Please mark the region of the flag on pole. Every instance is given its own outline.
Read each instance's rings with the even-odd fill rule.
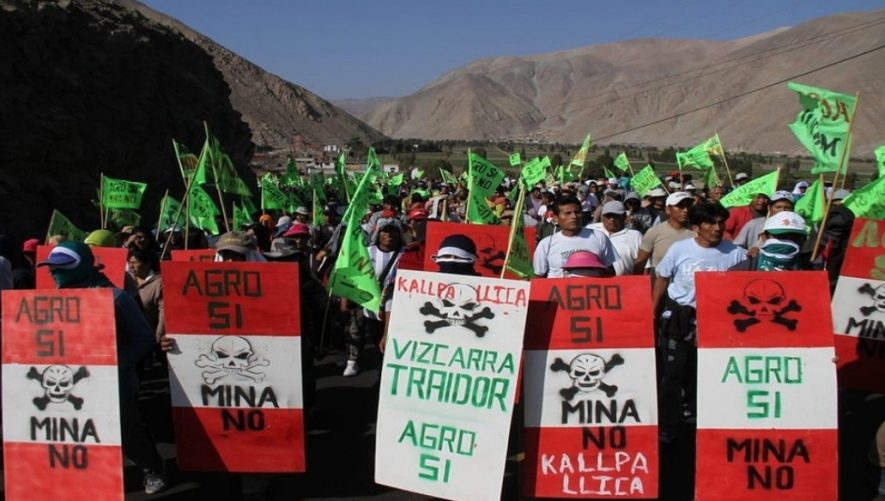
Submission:
[[[473,152],[469,152],[468,157],[469,167],[468,165],[470,192],[476,191],[485,198],[492,195],[496,190],[506,174],[494,165]]]
[[[680,171],[685,167],[689,166],[696,169],[711,168],[715,166],[706,148],[706,142],[696,146],[684,153],[676,153],[677,164]]]
[[[233,207],[234,213],[233,221],[234,225],[234,230],[237,231],[241,230],[253,221],[247,209],[241,204],[234,203]]]
[[[709,154],[724,157],[725,155],[724,149],[722,147],[720,139],[717,132],[715,135],[703,143],[702,142],[703,147]]]
[[[826,209],[826,201],[824,188],[820,180],[819,176],[811,185],[795,205],[795,212],[804,218],[809,228],[823,220],[823,215]]]
[[[630,180],[630,187],[641,197],[645,197],[646,193],[657,186],[662,184],[660,180],[653,169],[650,165],[647,165],[635,174]]]
[[[447,184],[457,185],[458,181],[453,174],[444,169],[440,166],[440,174],[444,182]]]
[[[272,209],[285,210],[290,202],[289,197],[284,193],[274,184],[270,174],[266,174],[261,180],[261,210]]]
[[[715,168],[711,167],[706,170],[704,175],[702,179],[702,182],[706,188],[707,187],[721,186],[721,182],[716,172]]]
[[[843,200],[842,204],[853,212],[856,217],[879,220],[885,220],[885,191],[885,177],[880,177],[874,181],[853,192]]]
[[[323,223],[323,207],[322,203],[314,191],[312,199],[313,225],[316,226],[321,226]]]
[[[523,279],[530,279],[534,277],[534,272],[531,255],[525,233],[525,225],[523,211],[526,191],[524,186],[520,185],[518,198],[513,213],[513,225],[508,245],[507,253],[505,257],[505,268],[506,270]]]
[[[618,155],[614,162],[614,165],[623,172],[632,171],[631,166],[627,157],[625,153],[623,152]]]
[[[52,236],[61,235],[67,240],[83,242],[88,236],[86,232],[79,229],[65,216],[58,210],[53,211],[44,243],[48,244]]]
[[[212,235],[217,235],[219,232],[215,218],[220,212],[211,198],[198,184],[191,187],[188,203],[188,210],[191,223],[198,228],[211,232]]]
[[[578,166],[583,168],[586,162],[586,158],[588,154],[591,144],[591,136],[592,135],[588,134],[583,142],[581,147],[570,162],[570,165]]]
[[[161,203],[161,212],[157,229],[159,235],[168,229],[177,225],[183,227],[187,216],[181,209],[181,204],[171,196],[165,195]]]
[[[789,82],[786,87],[798,94],[803,109],[797,116],[795,121],[788,126],[815,160],[815,164],[811,174],[827,173],[839,171],[844,174],[848,160],[851,140],[849,136],[850,124],[855,112],[856,97],[810,86]],[[839,162],[844,159],[844,165],[840,167]]]
[[[605,166],[603,166],[604,171],[604,175],[605,175],[607,179],[616,178],[618,177],[610,170]]]
[[[777,189],[779,169],[766,175],[751,181],[739,187],[726,195],[721,199],[721,203],[724,207],[728,208],[747,205],[760,193],[771,197]]]
[[[876,160],[878,171],[878,177],[880,178],[885,177],[885,145],[878,147],[875,151]]]
[[[515,152],[509,156],[509,162],[511,166],[519,166],[521,163],[520,153],[519,152]]]
[[[536,157],[524,165],[521,172],[522,177],[527,185],[531,186],[544,180],[546,173],[546,168],[540,158]]]
[[[173,139],[173,145],[181,172],[183,180],[186,182],[191,179],[196,171],[200,159],[195,155],[189,152],[187,148]]]
[[[110,209],[114,208],[123,209],[136,209],[140,208],[144,192],[147,186],[145,183],[114,179],[107,177],[102,174],[101,179],[102,186],[101,191],[102,199],[101,204],[104,209]]]
[[[255,213],[259,212],[259,208],[255,205],[251,198],[252,197],[247,197],[243,196],[245,197],[241,197],[241,204],[246,210],[250,216]]]

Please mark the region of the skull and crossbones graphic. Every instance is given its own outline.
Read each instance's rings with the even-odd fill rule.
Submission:
[[[423,323],[427,334],[433,334],[437,329],[450,326],[462,326],[472,331],[478,337],[483,337],[488,330],[487,326],[476,325],[476,320],[483,318],[492,319],[496,316],[489,307],[481,308],[476,289],[466,284],[453,283],[446,287],[437,299],[437,306],[428,301],[418,310],[423,316],[434,316],[441,319],[437,321],[428,320]]]
[[[614,354],[607,363],[601,356],[590,353],[585,353],[574,357],[568,365],[560,358],[556,358],[550,369],[555,372],[567,372],[572,381],[571,387],[561,389],[559,393],[565,400],[570,401],[579,393],[588,394],[600,390],[609,398],[613,397],[618,390],[618,386],[606,384],[603,380],[604,376],[613,368],[624,363],[624,359],[618,354]]]
[[[215,340],[211,347],[211,355],[203,354],[195,361],[195,365],[201,368],[214,369],[205,371],[201,374],[206,384],[212,384],[220,379],[232,376],[239,376],[253,380],[257,383],[261,383],[265,377],[265,373],[250,370],[256,367],[269,365],[269,361],[260,356],[256,355],[249,341],[242,337],[236,336],[222,336]]]
[[[873,301],[873,305],[863,306],[859,308],[860,312],[866,317],[876,312],[885,313],[885,283],[874,288],[871,284],[866,283],[857,290],[861,293],[869,295]]]
[[[735,315],[746,315],[748,318],[734,320],[734,324],[737,330],[742,333],[752,326],[761,323],[763,320],[786,327],[790,331],[795,331],[799,319],[791,319],[783,317],[788,313],[802,311],[801,307],[796,300],[787,300],[784,289],[779,283],[766,279],[758,279],[748,283],[744,290],[743,301],[733,300],[727,308],[728,313]]]
[[[31,367],[26,377],[40,382],[44,390],[44,396],[32,399],[34,404],[40,411],[45,410],[49,403],[61,404],[69,401],[76,410],[81,410],[84,400],[71,394],[74,387],[79,381],[90,376],[88,369],[82,366],[75,372],[69,367],[62,365],[52,365],[47,367],[41,372],[35,367]]]

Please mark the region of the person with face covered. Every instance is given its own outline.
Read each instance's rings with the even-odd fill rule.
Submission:
[[[761,242],[761,236],[768,220],[775,215],[781,212],[788,211],[793,211],[794,205],[794,197],[789,191],[777,191],[772,196],[768,205],[768,218],[757,218],[750,221],[742,228],[733,241],[735,244],[748,250],[750,255],[755,255],[758,251],[758,246]]]
[[[798,271],[806,268],[804,259],[802,259],[801,249],[808,236],[806,224],[802,217],[790,211],[782,211],[770,217],[765,224],[756,255],[731,267],[728,271]]]
[[[564,278],[582,277],[605,278],[610,278],[611,274],[608,272],[608,268],[605,266],[597,255],[589,251],[579,251],[570,255],[565,263],[562,267],[564,274]]]

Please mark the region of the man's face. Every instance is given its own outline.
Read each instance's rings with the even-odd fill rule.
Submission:
[[[306,223],[308,218],[308,216],[303,214],[296,213],[294,217],[295,217],[295,221],[301,223]]]
[[[219,253],[223,262],[246,262],[246,255],[230,250],[221,250]]]
[[[625,226],[626,216],[625,214],[617,214],[612,213],[608,214],[603,214],[602,220],[603,226],[607,232],[611,233],[615,233],[623,230]]]
[[[310,239],[309,235],[299,234],[291,237],[294,243],[295,247],[299,250],[306,253],[309,249],[309,245]]]
[[[688,221],[688,214],[690,209],[694,202],[692,199],[685,199],[676,205],[667,206],[666,212],[669,218],[682,225],[685,225]]]
[[[146,278],[150,271],[150,263],[141,261],[135,257],[130,257],[128,260],[128,267],[131,274],[137,277],[142,278]]]
[[[665,201],[666,197],[652,197],[651,199],[650,197],[651,205],[655,210],[660,210],[664,208]]]
[[[593,184],[589,185],[589,190],[591,193],[595,193],[598,191],[598,187],[596,184]]]
[[[700,225],[693,228],[697,234],[698,238],[708,243],[710,247],[715,247],[722,241],[725,225],[725,220],[717,216],[712,223],[704,222]]]
[[[559,207],[559,211],[556,215],[558,223],[562,230],[571,231],[579,231],[582,214],[580,205],[574,204],[570,204]]]
[[[777,200],[777,201],[770,205],[769,210],[769,217],[783,211],[793,211],[793,204],[785,199]]]
[[[147,249],[149,244],[149,239],[146,233],[140,231],[134,233],[130,238],[130,242],[136,247],[143,249]]]
[[[394,229],[384,229],[379,232],[379,247],[390,249],[398,246],[400,237],[399,232]]]
[[[717,186],[712,189],[710,193],[710,200],[714,202],[719,202],[725,194],[725,189]]]
[[[769,199],[766,195],[762,194],[757,194],[752,200],[750,205],[752,209],[758,212],[764,212],[767,210]]]

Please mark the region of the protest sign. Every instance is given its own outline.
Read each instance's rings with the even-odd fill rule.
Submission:
[[[202,262],[215,260],[216,251],[213,249],[197,249],[185,250],[171,250],[171,260],[180,262],[183,261],[198,261]]]
[[[3,320],[3,393],[3,412],[5,499],[12,501],[39,499],[67,499],[120,500],[124,499],[120,414],[113,290],[107,289],[68,289],[62,290],[4,291],[2,300]]]
[[[878,392],[885,392],[885,222],[859,218],[855,220],[839,279],[832,300],[833,328],[836,352],[839,358],[838,367],[839,387]]]
[[[101,189],[101,206],[106,209],[112,208],[127,209],[139,209],[141,204],[143,195],[148,184],[143,183],[109,178],[102,174],[101,179],[102,186]]]
[[[634,177],[631,178],[630,183],[631,188],[641,197],[645,197],[647,192],[652,189],[661,184],[660,180],[653,169],[648,164],[645,167],[636,173]]]
[[[177,349],[169,353],[170,379],[179,468],[185,470],[244,472],[301,472],[305,469],[304,454],[298,267],[295,263],[245,263],[167,262],[163,270],[167,331],[176,341]]]
[[[104,266],[101,272],[105,274],[118,289],[125,289],[125,276],[128,270],[127,258],[129,250],[121,248],[101,247],[90,247],[94,257],[96,266]],[[37,289],[55,289],[56,285],[47,266],[37,267],[35,272]],[[37,262],[45,260],[48,256],[53,247],[50,246],[38,246],[37,251]]]
[[[537,279],[531,282],[531,303],[526,329],[524,393],[525,407],[526,495],[533,497],[650,499],[658,496],[658,440],[655,362],[650,283],[645,277]]]
[[[397,276],[382,375],[376,438],[375,479],[377,483],[446,499],[473,501],[498,501],[500,497],[522,345],[522,337],[529,301],[529,283],[477,277],[402,270]]]
[[[829,297],[826,272],[697,272],[695,276],[698,300],[697,409],[697,462],[696,497],[697,501],[762,500],[837,500],[837,431],[836,380],[830,310],[824,307]]]
[[[505,260],[510,233],[510,226],[495,225],[481,225],[433,222],[427,226],[424,270],[435,272],[440,268],[432,261],[432,256],[436,254],[442,241],[446,236],[458,234],[467,236],[476,244],[477,252],[477,258],[474,268],[482,276],[493,278],[499,278],[505,265]],[[536,246],[536,229],[532,227],[526,227],[525,232],[529,250],[530,261]],[[504,278],[518,279],[518,277],[508,271]]]

